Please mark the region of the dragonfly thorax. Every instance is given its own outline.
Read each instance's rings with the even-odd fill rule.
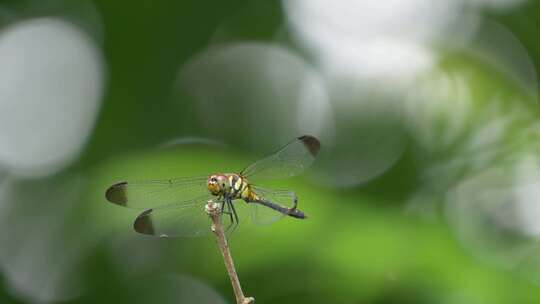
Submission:
[[[250,194],[248,182],[242,177],[238,174],[212,174],[208,179],[207,186],[210,193],[216,196],[226,196],[231,199],[235,199],[246,198]]]

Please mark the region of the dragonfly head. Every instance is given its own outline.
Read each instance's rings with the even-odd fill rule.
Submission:
[[[214,174],[209,177],[207,183],[207,187],[211,194],[216,195],[220,195],[224,193],[228,181],[226,176],[218,174]]]

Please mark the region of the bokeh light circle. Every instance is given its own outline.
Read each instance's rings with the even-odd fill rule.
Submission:
[[[475,255],[481,259],[505,268],[525,275],[536,280],[540,280],[538,273],[540,260],[538,258],[539,250],[537,245],[540,234],[540,227],[537,222],[540,215],[540,194],[538,190],[540,186],[540,160],[537,155],[525,153],[505,164],[500,164],[481,171],[463,180],[451,189],[446,199],[445,214],[451,226],[462,243]]]
[[[9,26],[0,33],[0,111],[0,163],[13,173],[25,176],[47,175],[61,169],[77,156],[86,141],[95,121],[99,107],[103,84],[102,58],[94,44],[85,34],[69,23],[59,19],[47,18],[39,18],[19,22]]]
[[[259,151],[270,151],[279,145],[287,142],[302,133],[318,136],[331,137],[333,118],[324,83],[318,72],[300,57],[284,47],[263,43],[238,43],[229,45],[216,47],[197,55],[180,70],[180,90],[186,91],[194,98],[204,125],[205,133],[213,138],[228,139],[233,142],[250,146]]]

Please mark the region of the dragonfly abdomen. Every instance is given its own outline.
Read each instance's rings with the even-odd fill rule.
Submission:
[[[270,208],[289,216],[300,219],[306,219],[307,217],[303,212],[295,208],[290,208],[284,207],[265,199],[259,198],[251,203],[257,203],[265,206]]]

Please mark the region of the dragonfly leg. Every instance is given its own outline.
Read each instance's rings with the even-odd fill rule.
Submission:
[[[230,215],[229,216],[230,224],[226,227],[225,231],[228,231],[234,224],[234,220],[233,213],[232,213],[229,205],[227,202],[227,200],[224,200],[222,203],[222,213]],[[224,210],[225,206],[227,207],[227,211]]]
[[[226,213],[225,208],[224,210],[225,205],[225,201],[222,201],[221,203],[220,212],[222,213]]]
[[[233,223],[233,216],[227,203],[226,204],[226,199],[222,199],[221,202],[220,210],[221,214],[228,214],[230,219],[230,223],[227,227],[226,230],[230,229]],[[227,210],[225,210],[225,207],[227,207]],[[218,198],[221,199],[221,197]]]
[[[231,229],[231,233],[237,228],[239,223],[239,219],[233,203],[232,200],[228,200],[228,205],[231,207],[229,207],[233,214],[235,219],[235,224],[232,230]]]
[[[230,209],[228,205],[227,205],[225,200],[221,202],[221,211],[219,211],[223,214],[228,214],[226,215],[232,216],[232,214]],[[225,207],[227,207],[227,210],[225,210]],[[232,221],[232,217],[231,216],[231,219]]]
[[[298,199],[296,195],[297,194],[294,194],[294,198],[293,202],[294,202],[292,207],[288,209],[292,210],[296,210],[297,206]]]

